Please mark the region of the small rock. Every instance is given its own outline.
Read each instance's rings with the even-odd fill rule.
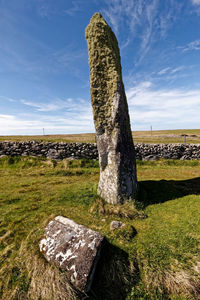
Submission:
[[[69,219],[61,216],[57,216],[54,220],[50,222],[45,229],[46,238],[40,241],[40,250],[44,255],[48,261],[57,266],[63,269],[67,270],[72,283],[78,289],[83,292],[89,292],[93,279],[97,263],[100,257],[100,251],[103,244],[104,238],[100,233],[92,230],[82,225],[80,225]]]
[[[143,161],[154,161],[159,159],[159,157],[155,155],[147,155],[149,156],[145,156],[143,159]]]
[[[47,154],[47,158],[54,159],[59,159],[60,157],[60,153],[56,150],[54,149],[50,149]]]
[[[113,230],[124,227],[125,225],[125,224],[119,221],[112,221],[110,224],[110,230]]]

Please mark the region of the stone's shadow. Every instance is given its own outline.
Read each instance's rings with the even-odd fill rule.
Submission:
[[[105,239],[105,243],[102,249],[101,257],[98,263],[90,293],[88,295],[88,299],[93,300],[122,300],[126,299],[126,296],[132,286],[136,285],[140,278],[139,269],[136,262],[131,266],[128,258],[128,254],[124,251],[117,247],[112,245],[107,241]]]
[[[143,181],[139,182],[139,201],[143,203],[144,207],[148,206],[149,205],[158,203],[162,203],[166,201],[171,200],[182,197],[184,196],[193,194],[200,195],[200,177],[199,177],[191,179],[178,181],[174,180],[147,181]]]

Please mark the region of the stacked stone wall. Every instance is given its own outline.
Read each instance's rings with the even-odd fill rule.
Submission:
[[[29,141],[25,142],[5,142],[0,142],[0,157],[5,156],[40,156],[55,159],[73,158],[77,158],[98,159],[98,153],[96,144],[90,143],[74,143],[54,142],[56,143],[48,142]],[[179,159],[183,160],[200,159],[200,144],[141,144],[137,143],[139,144],[135,144],[136,158],[140,160],[155,160],[160,158],[171,159]]]

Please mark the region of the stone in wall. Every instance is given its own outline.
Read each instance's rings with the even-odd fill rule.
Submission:
[[[53,221],[49,222],[45,230],[46,238],[41,240],[40,245],[40,250],[44,255],[46,257],[47,261],[65,270],[66,270],[73,285],[82,292],[89,292],[93,279],[98,261],[100,257],[100,252],[103,244],[104,238],[100,233],[92,230],[82,225],[80,225],[69,219],[58,215]]]
[[[122,203],[135,197],[137,193],[137,183],[136,170],[135,153],[130,126],[130,122],[126,97],[122,79],[120,57],[117,39],[111,29],[103,18],[100,13],[95,13],[86,29],[86,39],[88,44],[90,72],[90,86],[91,98],[96,135],[97,145],[99,155],[100,171],[100,178],[98,188],[98,193],[108,202],[114,204]]]
[[[39,156],[55,159],[62,159],[69,158],[78,159],[82,158],[89,159],[98,159],[98,153],[97,149],[96,144],[88,143],[51,143],[27,141],[28,142],[7,142],[3,141],[5,142],[0,142],[0,157],[11,156]],[[194,159],[199,160],[200,158],[200,144],[141,144],[137,143],[139,144],[135,144],[135,152],[137,160],[156,160],[162,158],[169,159],[192,160]]]

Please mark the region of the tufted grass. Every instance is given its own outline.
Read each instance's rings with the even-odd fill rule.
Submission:
[[[58,161],[29,157],[19,157],[13,158],[5,157],[0,159],[0,299],[29,299],[33,300],[62,299],[169,299],[198,299],[200,291],[200,220],[199,216],[200,206],[200,161],[177,161],[166,160],[142,162],[138,160],[138,177],[140,185],[139,200],[142,204],[138,214],[134,215],[135,210],[129,203],[121,207],[114,208],[103,203],[96,193],[99,174],[98,162],[90,160]],[[48,264],[40,253],[38,244],[44,233],[43,229],[50,219],[57,215],[63,215],[104,234],[109,242],[105,248],[96,273],[96,277],[91,292],[88,296],[83,295],[74,289],[68,281],[66,273]],[[110,224],[111,220],[119,220],[127,224],[122,230],[110,231]],[[149,217],[143,218],[143,214]]]
[[[184,139],[183,135],[187,135],[186,138],[186,144],[200,144],[200,129],[190,129],[186,130],[182,130],[169,130],[145,131],[134,131],[132,132],[135,144],[136,143],[184,143]],[[82,134],[72,134],[48,135],[20,136],[0,136],[0,141],[25,141],[32,140],[48,142],[88,142],[95,143],[95,133],[84,133]]]

